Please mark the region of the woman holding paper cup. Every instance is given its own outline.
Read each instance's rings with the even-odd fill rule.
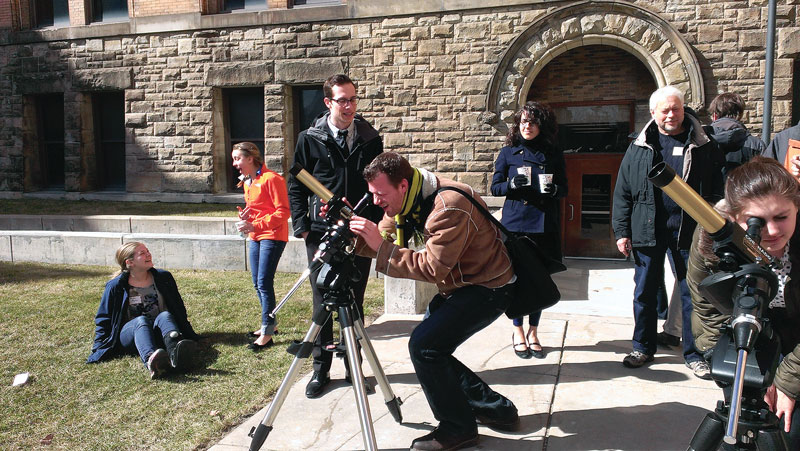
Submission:
[[[528,102],[514,115],[514,123],[509,129],[505,143],[496,160],[491,189],[493,195],[506,197],[502,212],[502,224],[511,231],[528,235],[548,255],[557,260],[561,260],[560,223],[560,198],[567,195],[567,181],[563,154],[557,147],[557,123],[553,112],[549,106],[536,102]],[[537,335],[537,330],[541,312],[529,316],[529,326],[527,334],[523,327],[523,318],[513,319],[512,343],[515,354],[521,358],[528,359],[532,357],[543,358],[544,352]]]
[[[276,320],[269,315],[276,305],[273,281],[279,260],[288,240],[288,220],[290,212],[286,183],[280,175],[266,167],[258,147],[250,141],[234,144],[232,152],[233,166],[241,173],[239,187],[243,186],[246,207],[238,212],[240,221],[236,224],[239,232],[249,234],[248,250],[253,283],[261,304],[261,329],[248,334],[256,340],[247,347],[255,352],[273,345],[272,336],[275,332]]]

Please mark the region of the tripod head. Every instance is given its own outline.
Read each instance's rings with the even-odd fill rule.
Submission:
[[[321,199],[327,206],[325,218],[327,229],[309,267],[311,271],[320,270],[317,279],[317,286],[325,290],[338,291],[344,289],[349,281],[357,281],[362,276],[354,266],[353,261],[355,254],[355,235],[350,231],[349,224],[351,218],[365,208],[371,201],[371,195],[367,192],[352,209],[342,197],[334,194],[297,163],[291,168],[290,173]]]

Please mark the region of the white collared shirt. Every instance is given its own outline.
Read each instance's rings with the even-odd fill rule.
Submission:
[[[346,130],[348,132],[346,137],[347,145],[348,149],[352,150],[353,148],[355,136],[355,121],[352,121]],[[331,131],[334,138],[336,138],[340,129],[333,124],[329,118],[327,122],[328,126]]]

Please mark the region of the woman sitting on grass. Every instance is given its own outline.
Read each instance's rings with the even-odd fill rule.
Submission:
[[[143,243],[129,241],[118,248],[115,255],[120,269],[106,285],[95,319],[96,329],[93,347],[87,363],[94,363],[110,357],[120,351],[131,353],[137,352],[154,380],[169,369],[187,370],[195,361],[197,336],[188,320],[186,310],[173,276],[167,271],[153,268],[151,253]]]

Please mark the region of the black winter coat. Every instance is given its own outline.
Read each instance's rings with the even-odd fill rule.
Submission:
[[[336,195],[345,197],[354,205],[368,192],[367,184],[362,175],[363,169],[378,155],[383,152],[383,142],[377,131],[358,114],[355,118],[355,136],[352,149],[349,154],[338,145],[327,123],[330,112],[325,112],[316,119],[311,127],[298,135],[293,162],[298,163],[322,184]],[[326,229],[326,223],[318,216],[322,204],[321,199],[292,175],[289,175],[288,188],[294,236],[299,238],[302,233],[311,231],[323,233]],[[376,222],[382,217],[383,213],[379,207],[370,205],[360,215]]]
[[[783,165],[784,163],[788,147],[788,139],[800,140],[800,122],[798,124],[782,131],[775,135],[768,146],[763,155],[775,159]]]
[[[620,166],[614,192],[612,212],[612,225],[616,239],[630,238],[633,247],[652,247],[656,245],[656,226],[655,222],[656,208],[653,184],[648,180],[647,176],[652,167],[662,159],[654,144],[659,141],[657,125],[652,119],[628,148]],[[684,127],[689,130],[689,136],[684,153],[684,165],[682,171],[677,171],[685,182],[707,201],[713,204],[724,196],[723,172],[724,158],[722,153],[716,145],[706,134],[698,120],[692,114],[685,114]],[[682,249],[689,249],[696,221],[683,210],[677,246]]]

